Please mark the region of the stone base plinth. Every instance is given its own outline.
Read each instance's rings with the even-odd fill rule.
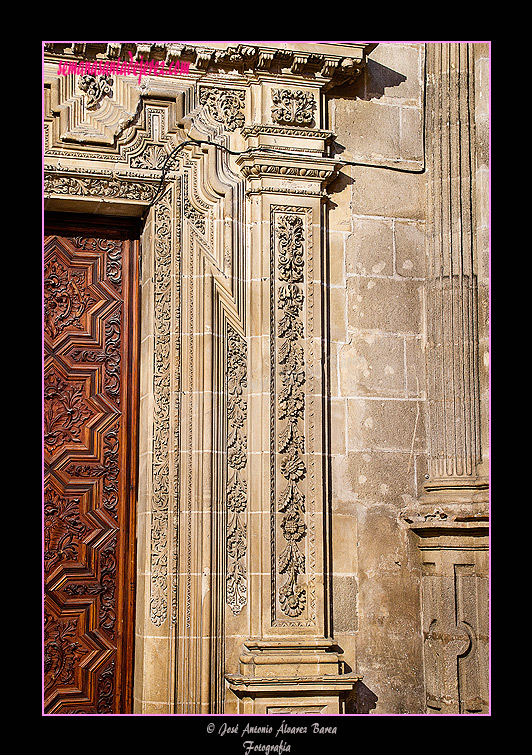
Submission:
[[[233,699],[227,700],[228,708],[234,708],[234,713],[251,714],[340,714],[345,712],[346,701],[353,698],[356,684],[362,677],[353,673],[343,673],[344,665],[340,649],[330,640],[302,639],[298,640],[262,641],[247,641],[240,659],[240,673],[226,676],[226,683]]]

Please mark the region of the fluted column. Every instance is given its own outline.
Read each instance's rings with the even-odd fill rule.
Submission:
[[[407,515],[412,530],[417,534],[421,560],[422,632],[427,713],[474,714],[488,712],[489,665],[488,652],[488,557],[489,553],[488,486],[482,454],[484,444],[481,435],[481,386],[479,372],[479,330],[483,337],[488,326],[479,321],[479,262],[477,258],[477,197],[484,201],[476,183],[477,155],[475,73],[477,51],[474,43],[427,43],[427,90],[426,113],[428,197],[427,260],[427,390],[429,429],[429,474],[417,513]]]
[[[475,205],[474,184],[475,133],[474,129],[473,46],[468,43],[427,44],[427,156],[429,177],[427,303],[428,332],[427,355],[429,422],[429,479],[425,487],[425,499],[430,501],[442,496],[447,500],[466,501],[486,498],[487,482],[478,469],[481,452],[478,360],[477,279],[474,228]]]

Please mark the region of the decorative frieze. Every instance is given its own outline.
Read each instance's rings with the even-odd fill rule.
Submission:
[[[156,191],[156,187],[150,184],[116,177],[96,177],[92,174],[88,175],[50,173],[46,173],[44,177],[44,195],[63,195],[89,197],[98,197],[149,202],[154,198]]]

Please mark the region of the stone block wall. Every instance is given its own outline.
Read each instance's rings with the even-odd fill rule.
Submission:
[[[331,484],[334,624],[335,636],[362,675],[356,711],[387,713],[424,713],[423,647],[420,556],[416,540],[404,526],[405,511],[423,497],[423,487],[429,478],[428,406],[426,376],[427,337],[427,260],[430,175],[425,135],[426,93],[426,44],[393,43],[376,45],[360,78],[329,96],[329,126],[336,135],[336,148],[345,165],[335,183],[330,186],[329,247],[331,458]],[[475,47],[477,141],[481,141],[475,176],[479,277],[479,339],[483,372],[481,378],[482,455],[487,451],[488,246],[489,230],[487,197],[488,157],[487,45]]]

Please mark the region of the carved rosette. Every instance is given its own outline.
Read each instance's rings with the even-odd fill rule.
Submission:
[[[227,386],[227,494],[226,502],[227,514],[226,536],[227,556],[226,599],[233,613],[238,615],[247,602],[247,583],[246,562],[247,540],[247,484],[245,473],[247,462],[246,450],[247,442],[245,431],[247,412],[247,404],[242,390],[247,386],[247,349],[245,340],[230,326],[228,326],[227,343],[227,362],[226,366]]]
[[[272,456],[280,458],[278,469],[272,469],[272,486],[275,490],[275,503],[274,524],[278,523],[285,544],[274,567],[284,580],[278,593],[281,612],[290,618],[299,617],[306,607],[308,598],[307,591],[299,582],[299,577],[307,571],[303,543],[307,536],[306,507],[304,484],[307,474],[304,427],[305,417],[305,391],[306,375],[304,341],[305,335],[304,310],[305,226],[303,213],[283,212],[273,214],[275,240],[272,251],[275,259],[276,284],[272,293],[272,341],[276,352],[272,361],[272,370],[277,369],[277,381],[272,371],[272,384],[276,397],[272,411],[279,423],[274,434]],[[275,526],[272,535],[275,545],[276,535]],[[276,479],[279,473],[280,485]]]

